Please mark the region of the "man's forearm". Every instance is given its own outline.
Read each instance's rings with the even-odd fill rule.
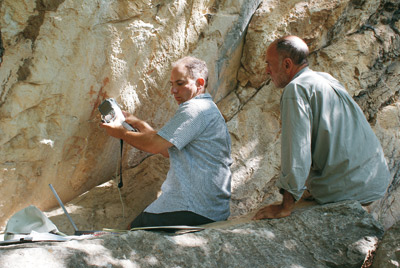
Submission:
[[[162,136],[157,135],[157,132],[153,129],[146,123],[143,121],[138,120],[135,124],[134,123],[126,121],[131,124],[134,128],[138,128],[139,132],[130,131],[119,125],[115,125],[114,123],[102,123],[101,125],[107,132],[111,136],[123,140],[132,146],[140,150],[151,153],[156,154],[160,153],[168,158],[168,148],[174,145],[161,137]]]
[[[138,149],[149,153],[156,154],[160,153],[164,155],[168,148],[173,145],[158,135],[156,131],[150,131],[146,133],[138,132],[126,131],[122,137],[123,140],[132,146]]]

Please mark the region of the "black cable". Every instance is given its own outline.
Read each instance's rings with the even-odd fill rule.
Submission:
[[[118,184],[118,188],[122,188],[123,187],[122,172],[122,163],[123,147],[123,141],[124,140],[120,139],[120,168],[119,175],[120,179]]]

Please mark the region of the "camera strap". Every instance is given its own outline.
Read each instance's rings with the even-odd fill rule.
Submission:
[[[119,174],[119,179],[118,188],[122,188],[123,187],[122,170],[122,163],[123,147],[123,141],[124,140],[120,139],[120,156],[119,163],[120,161]]]
[[[124,203],[122,198],[121,189],[123,187],[122,170],[122,165],[123,147],[123,141],[124,140],[120,139],[120,151],[119,168],[119,178],[118,189],[119,197],[121,202],[122,208],[122,212],[123,218],[125,218],[125,214]],[[118,175],[118,171],[116,169],[116,176]],[[117,168],[118,170],[118,165]]]

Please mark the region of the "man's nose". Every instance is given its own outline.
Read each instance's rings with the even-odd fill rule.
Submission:
[[[171,86],[171,92],[172,94],[176,94],[178,91],[176,87],[175,86]]]

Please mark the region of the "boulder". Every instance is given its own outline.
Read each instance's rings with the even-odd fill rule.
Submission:
[[[149,122],[155,129],[159,129],[174,113],[177,107],[169,93],[169,75],[171,63],[182,56],[191,55],[204,59],[210,68],[209,91],[213,96],[226,120],[232,140],[232,192],[231,213],[232,217],[248,214],[262,205],[279,200],[280,196],[274,186],[280,172],[280,118],[279,104],[281,92],[272,85],[265,73],[265,48],[277,37],[292,34],[301,36],[311,47],[310,64],[312,69],[330,73],[341,81],[360,106],[381,142],[392,176],[392,182],[385,197],[371,206],[368,210],[388,228],[400,219],[400,175],[400,123],[399,103],[400,73],[399,0],[332,1],[326,0],[247,0],[116,1],[38,0],[1,0],[0,5],[0,196],[0,229],[4,229],[5,223],[13,213],[31,204],[46,212],[58,205],[47,185],[52,183],[63,201],[82,204],[74,207],[76,221],[92,226],[107,219],[114,223],[113,211],[121,212],[118,190],[110,181],[114,178],[119,159],[119,145],[117,140],[109,137],[98,127],[99,117],[97,107],[104,98],[114,97],[124,109]],[[129,146],[125,146],[123,159],[124,179],[132,181],[133,188],[121,189],[126,219],[117,219],[118,226],[133,217],[156,197],[168,169],[168,162],[141,152]],[[124,189],[142,189],[129,193]],[[93,194],[85,194],[92,189]]]
[[[372,268],[393,268],[400,267],[400,222],[398,222],[385,232],[382,241],[380,241],[378,248],[373,259],[373,263]]]
[[[65,242],[44,242],[0,247],[0,266],[17,268],[29,266],[34,267],[149,267],[269,267],[311,267],[322,268],[335,267],[358,268],[362,266],[370,252],[375,250],[377,241],[383,236],[383,227],[356,202],[342,202],[321,206],[308,206],[297,209],[291,216],[282,219],[253,221],[249,220],[250,216],[229,221],[210,224],[203,231],[178,235],[170,233],[147,231],[134,231],[121,234],[109,234],[85,240],[73,240]]]

